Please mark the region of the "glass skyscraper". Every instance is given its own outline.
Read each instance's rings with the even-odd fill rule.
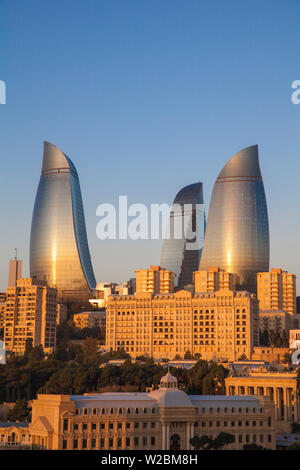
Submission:
[[[179,191],[175,198],[171,208],[166,237],[163,242],[160,265],[167,270],[174,272],[174,283],[176,288],[181,288],[193,284],[193,272],[198,269],[203,243],[205,228],[205,218],[203,198],[203,184],[199,182],[185,187]]]
[[[50,287],[56,287],[58,291],[58,299],[63,302],[86,303],[91,294],[91,289],[95,288],[96,283],[91,262],[87,238],[80,186],[77,171],[71,160],[59,149],[49,142],[45,142],[42,170],[34,207],[32,220],[30,246],[30,276],[47,282]]]
[[[209,211],[202,255],[199,269],[204,270],[216,266],[238,275],[239,288],[251,291],[256,291],[256,273],[269,271],[269,230],[267,206],[264,188],[259,164],[258,147],[255,145],[242,150],[230,158],[218,176],[213,189]]]

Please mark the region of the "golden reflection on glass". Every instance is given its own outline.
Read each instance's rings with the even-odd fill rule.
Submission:
[[[263,183],[260,171],[257,146],[252,146],[239,152],[230,159],[219,174],[213,189],[210,205],[203,249],[200,264],[200,269],[205,270],[214,265],[236,274],[239,279],[239,288],[244,288],[254,292],[256,288],[256,272],[269,271],[269,229],[267,207]]]
[[[43,165],[35,202],[32,221],[30,247],[30,275],[47,282],[49,286],[57,288],[59,300],[67,302],[86,302],[90,296],[90,289],[94,288],[96,284],[91,263],[86,233],[83,209],[80,188],[77,172],[71,160],[62,153],[57,147],[45,142]]]

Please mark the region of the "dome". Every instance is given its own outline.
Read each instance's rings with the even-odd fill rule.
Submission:
[[[160,383],[160,389],[166,389],[173,388],[177,388],[178,382],[176,377],[174,376],[169,372],[166,375],[161,378]]]
[[[149,393],[150,397],[157,401],[159,407],[194,407],[189,397],[186,393],[182,391],[177,388],[160,388]]]

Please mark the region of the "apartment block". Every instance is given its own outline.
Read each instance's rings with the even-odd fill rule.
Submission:
[[[150,269],[146,269],[136,270],[136,294],[145,293],[170,293],[174,292],[174,273],[158,266],[150,266]]]
[[[105,327],[106,319],[106,315],[105,311],[86,311],[88,312],[84,312],[78,313],[73,315],[73,320],[75,324],[76,327],[81,329],[86,328],[92,328],[97,327],[101,328]]]
[[[259,299],[260,305],[259,306],[260,310],[284,310],[292,315],[296,314],[296,276],[280,269],[273,269],[269,272],[261,272],[257,274],[257,298]]]
[[[25,353],[26,339],[32,339],[32,347],[42,345],[45,352],[51,353],[55,349],[56,343],[57,300],[57,293],[56,289],[48,287],[45,281],[38,281],[28,278],[28,279],[18,279],[15,287],[8,287],[6,292],[7,298],[5,305],[4,318],[4,340],[7,350],[20,354]]]
[[[213,292],[217,291],[221,289],[228,289],[235,290],[236,286],[236,276],[232,273],[226,272],[225,270],[218,267],[211,267],[207,270],[195,271],[193,274],[194,284],[195,288],[195,292]]]
[[[259,310],[259,327],[261,331],[265,331],[265,330],[269,332],[272,331],[279,332],[281,335],[284,330],[288,336],[290,330],[293,326],[293,316],[285,311],[283,310]]]

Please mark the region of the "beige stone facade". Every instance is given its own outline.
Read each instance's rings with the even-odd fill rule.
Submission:
[[[252,360],[263,361],[265,361],[271,363],[280,363],[284,361],[286,354],[290,353],[290,348],[276,347],[261,346],[257,346],[253,348],[252,355]]]
[[[170,293],[174,292],[174,273],[158,266],[150,266],[150,269],[146,269],[136,270],[136,294],[147,293]]]
[[[106,315],[105,311],[99,311],[101,312],[93,311],[89,311],[85,312],[79,313],[73,315],[73,320],[75,324],[76,327],[81,329],[86,328],[93,328],[97,327],[101,328],[105,328],[106,322]]]
[[[58,305],[57,303],[57,325],[61,325],[63,323],[67,320],[67,306],[59,303]]]
[[[4,328],[4,322],[5,306],[5,302],[0,302],[0,329]]]
[[[275,449],[276,443],[274,412],[274,405],[269,399],[262,397],[189,396],[178,388],[176,378],[168,374],[161,379],[160,388],[147,393],[107,393],[77,396],[61,395],[40,395],[32,403],[32,423],[18,434],[11,428],[0,427],[0,434],[3,438],[3,444],[15,432],[14,442],[24,434],[31,444],[50,450],[91,450],[95,449],[110,450],[192,450],[190,439],[194,436],[208,435],[213,438],[223,431],[235,435],[235,442],[225,448],[238,450],[248,443],[256,443],[270,449]]]
[[[156,359],[165,358],[173,359],[177,356],[183,357],[187,351],[193,354],[199,353],[203,359],[226,360],[233,361],[244,355],[251,360],[252,348],[258,345],[259,338],[258,319],[258,302],[254,295],[244,291],[234,291],[226,289],[211,293],[193,294],[184,290],[178,291],[172,294],[138,294],[130,296],[111,296],[108,302],[106,321],[106,348],[115,350],[123,348],[133,357],[147,355]]]
[[[227,272],[224,270],[217,267],[212,267],[207,270],[195,271],[193,274],[195,292],[213,292],[224,289],[228,289],[235,290],[236,284],[236,276],[232,273]]]
[[[300,349],[300,329],[293,329],[295,330],[290,330],[289,335],[289,345],[291,349]]]
[[[272,372],[265,370],[258,371],[245,368],[245,370],[234,372],[225,379],[226,389],[226,394],[231,396],[234,395],[261,396],[270,397],[275,404],[276,431],[280,432],[291,431],[291,422],[299,422],[300,417],[299,402],[299,393],[297,387],[297,371],[293,372]]]
[[[260,310],[283,310],[292,315],[296,314],[296,276],[280,269],[273,269],[269,272],[261,272],[257,274],[257,297],[259,300],[259,306]]]
[[[265,331],[265,330],[269,332],[273,330],[279,332],[281,335],[284,330],[286,333],[289,337],[289,332],[293,325],[293,315],[282,310],[259,310],[259,327],[261,331]]]
[[[30,278],[26,279],[18,279],[16,287],[9,287],[6,292],[7,298],[5,305],[4,318],[4,342],[6,346],[6,350],[12,351],[18,354],[22,354],[25,352],[26,340],[31,338],[33,347],[42,345],[45,352],[50,353],[54,351],[56,346],[57,292],[55,288],[49,288],[45,282],[41,281],[35,281]]]

